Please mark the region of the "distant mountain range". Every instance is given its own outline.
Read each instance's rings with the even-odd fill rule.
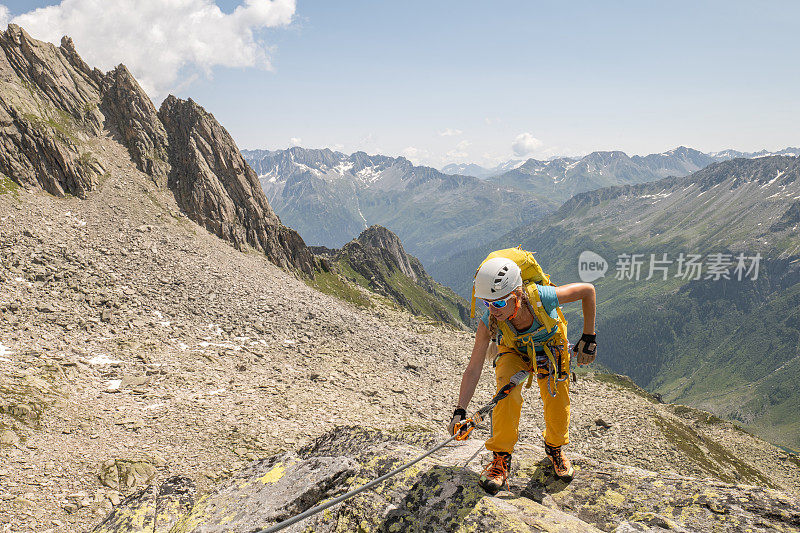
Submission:
[[[515,169],[525,163],[525,159],[513,159],[490,168],[483,167],[474,163],[452,163],[447,165],[442,168],[443,173],[451,175],[466,175],[484,179],[498,175],[509,171]]]
[[[396,158],[359,152],[349,155],[327,149],[307,149],[296,147],[285,150],[245,150],[241,153],[257,174],[270,203],[285,224],[297,229],[308,244],[338,248],[375,223],[384,226],[399,236],[407,250],[424,262],[445,258],[459,250],[465,250],[485,241],[498,231],[505,232],[524,222],[530,222],[556,208],[557,203],[533,194],[466,176],[449,176],[429,167],[416,166],[402,156]]]
[[[704,153],[682,146],[669,151],[645,156],[632,156],[631,160],[643,162],[645,167],[653,169],[663,177],[670,175],[683,175],[697,170],[711,163],[737,158],[746,158],[750,159],[775,155],[796,156],[800,155],[800,148],[789,147],[778,151],[743,152],[730,149],[717,152]],[[565,167],[593,154],[585,156],[564,157],[551,157],[544,160],[524,159],[512,159],[493,167],[486,167],[473,163],[452,163],[442,167],[442,172],[451,175],[465,175],[477,177],[483,179],[494,177],[516,169],[526,163],[533,162],[531,166],[537,167],[546,166],[551,163],[558,162],[552,168]],[[592,152],[596,154],[603,152]]]
[[[547,161],[529,159],[525,162],[513,160],[492,169],[463,165],[445,167],[449,171],[464,171],[453,175],[428,167],[414,165],[406,159],[357,152],[349,155],[327,149],[308,149],[296,147],[285,150],[242,150],[243,156],[257,174],[271,206],[284,224],[296,229],[308,244],[339,248],[373,224],[382,225],[399,236],[407,250],[427,265],[443,260],[460,250],[467,250],[492,240],[515,227],[549,214],[574,195],[610,186],[650,182],[669,176],[685,176],[718,161],[735,157],[756,158],[769,156],[770,152],[745,153],[729,150],[708,155],[684,146],[658,154],[631,157],[620,151],[594,152],[582,158],[557,158]],[[789,148],[779,151],[781,155],[800,153],[800,149]]]
[[[800,376],[800,357],[796,348],[800,334],[800,157],[767,156],[718,162],[686,177],[670,177],[649,183],[609,187],[576,195],[544,220],[518,228],[492,243],[432,265],[427,270],[438,280],[466,296],[477,265],[491,249],[520,245],[535,252],[541,265],[557,284],[579,281],[578,263],[581,252],[592,251],[605,260],[608,271],[594,282],[598,296],[597,332],[602,364],[633,377],[636,382],[672,402],[688,403],[739,421],[774,441],[797,447],[800,443],[800,396],[795,385]],[[577,307],[565,306],[572,338],[582,322]],[[700,278],[684,264],[682,276],[678,271],[681,255],[696,254]],[[649,280],[651,266],[667,266],[667,277],[657,268]],[[641,266],[638,276],[631,265],[635,253]],[[743,254],[745,270],[737,272],[739,254]],[[758,267],[751,271],[757,255]]]
[[[712,154],[707,154],[682,146],[663,153],[630,157],[622,151],[593,152],[581,158],[560,158],[543,161],[529,159],[523,164],[509,171],[490,177],[488,181],[500,185],[517,188],[562,202],[576,194],[609,186],[650,182],[669,176],[684,176],[701,169],[715,162],[741,157],[754,158],[775,155],[800,155],[800,148],[788,148],[775,153],[766,152],[746,153],[729,150]]]
[[[782,150],[774,151],[762,150],[758,152],[745,152],[729,149],[717,152],[713,152],[706,154],[718,161],[723,161],[738,158],[742,158],[751,159],[779,155],[791,157],[796,157],[800,156],[800,148],[788,147]]]

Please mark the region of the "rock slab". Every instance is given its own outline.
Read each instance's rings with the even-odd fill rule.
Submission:
[[[796,531],[800,525],[800,502],[781,492],[753,486],[728,484],[681,476],[670,476],[576,456],[576,479],[568,484],[556,478],[546,458],[526,457],[515,461],[513,483],[495,497],[488,496],[478,485],[479,474],[458,464],[463,457],[458,447],[444,449],[374,488],[289,527],[286,531],[531,531]],[[388,433],[356,427],[339,427],[295,453],[290,452],[255,462],[198,500],[194,507],[174,524],[171,532],[251,532],[270,527],[380,476],[415,458],[434,443],[436,438]],[[120,528],[108,529],[108,519],[98,531],[119,533],[138,530]]]

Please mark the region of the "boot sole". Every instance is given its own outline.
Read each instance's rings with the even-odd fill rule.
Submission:
[[[505,483],[499,487],[495,488],[496,487],[490,487],[483,483],[484,482],[479,481],[479,484],[484,491],[490,495],[494,496],[495,495],[502,490],[507,486],[507,483]]]
[[[564,475],[560,475],[556,474],[556,478],[557,477],[563,481],[572,481],[574,478],[574,471],[572,472]]]

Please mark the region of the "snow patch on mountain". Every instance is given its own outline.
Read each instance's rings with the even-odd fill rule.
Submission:
[[[371,184],[378,180],[381,176],[381,172],[374,167],[365,167],[357,172],[357,176],[366,184]]]
[[[351,172],[354,166],[353,162],[347,161],[342,161],[332,169],[336,172],[341,175]]]

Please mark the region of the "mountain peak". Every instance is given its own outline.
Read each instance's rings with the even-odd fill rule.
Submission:
[[[169,136],[169,159],[172,169],[168,182],[181,208],[197,223],[240,248],[249,245],[265,253],[273,262],[285,268],[294,268],[311,275],[317,268],[317,262],[298,234],[282,225],[268,203],[255,173],[245,161],[228,132],[202,107],[191,99],[181,100],[171,95],[162,104],[158,114]]]
[[[584,157],[584,159],[595,160],[606,160],[614,158],[621,158],[628,159],[628,155],[624,152],[619,150],[610,150],[608,151],[595,151],[591,153]]]
[[[384,251],[401,272],[413,280],[417,281],[417,274],[411,264],[409,257],[406,253],[399,238],[396,234],[384,227],[379,225],[373,225],[364,230],[355,240],[344,246],[343,251],[356,245],[368,248],[380,249]]]
[[[463,328],[469,314],[466,301],[433,280],[417,258],[406,253],[399,237],[387,228],[379,225],[374,225],[365,229],[359,236],[343,246],[341,250],[327,254],[334,256],[335,264],[342,266],[345,272],[354,272],[358,275],[355,281],[360,282],[368,288],[389,298],[412,313],[426,315],[453,326]]]

